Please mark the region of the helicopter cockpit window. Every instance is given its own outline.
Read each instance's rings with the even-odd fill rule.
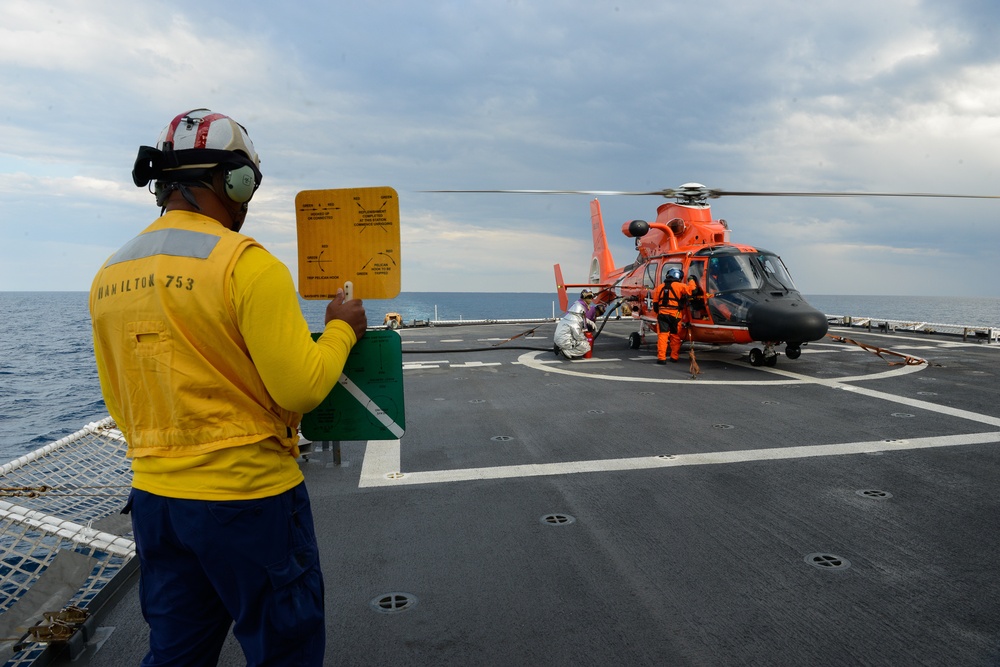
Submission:
[[[757,268],[747,255],[727,255],[709,259],[708,276],[709,292],[723,292],[758,288],[762,283],[762,278]]]
[[[761,253],[758,258],[769,281],[774,282],[789,290],[795,289],[792,279],[787,269],[781,260],[777,255]]]

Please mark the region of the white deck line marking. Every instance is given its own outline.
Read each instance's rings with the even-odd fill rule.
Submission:
[[[544,365],[557,365],[566,360],[564,359],[560,360],[556,359],[557,360],[533,360],[531,366]],[[514,365],[524,365],[520,359],[518,361],[510,362]]]
[[[919,409],[938,413],[994,426],[1000,427],[1000,418],[994,417],[913,398],[905,397],[857,386],[845,384],[845,382],[865,379],[867,375],[835,379],[809,378],[810,382],[828,387],[900,404]],[[781,369],[766,369],[772,373],[805,379],[806,377],[799,374]],[[915,365],[907,368],[917,368]]]
[[[359,487],[390,486],[407,486],[425,484],[547,476],[571,474],[655,469],[681,466],[726,464],[768,460],[773,461],[825,456],[833,456],[994,443],[1000,443],[1000,432],[988,432],[923,438],[898,441],[875,441],[792,447],[675,455],[672,459],[646,457],[490,467],[431,471],[408,472],[392,480],[387,475],[398,471],[398,441],[373,441],[369,441]],[[380,459],[369,466],[369,453],[375,442],[381,445],[394,443],[396,450],[395,464],[383,464]],[[386,451],[380,449],[375,453],[377,458],[392,459]]]
[[[375,486],[379,486],[387,481],[386,475],[400,472],[400,441],[396,440],[367,440],[360,477],[359,488]]]
[[[369,397],[346,375],[342,375],[339,382],[354,398],[388,430],[398,438],[402,436],[404,431],[388,414]]]

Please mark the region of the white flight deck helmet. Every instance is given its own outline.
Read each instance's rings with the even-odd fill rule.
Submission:
[[[259,168],[260,160],[244,127],[226,115],[201,107],[178,115],[160,133],[155,147],[144,146],[140,147],[133,172],[133,179],[137,186],[144,187],[151,181],[156,181],[157,202],[162,206],[166,194],[178,184],[204,182],[208,171],[221,165],[225,167],[224,178],[226,196],[234,202],[245,205],[252,197],[262,178]]]

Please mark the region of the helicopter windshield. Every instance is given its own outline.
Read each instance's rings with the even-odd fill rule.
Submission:
[[[709,259],[708,274],[708,290],[715,293],[759,288],[762,283],[760,271],[747,255],[723,255]]]
[[[765,277],[771,282],[774,282],[788,290],[794,290],[795,288],[791,277],[786,267],[778,256],[770,253],[759,253],[758,259],[763,267]]]

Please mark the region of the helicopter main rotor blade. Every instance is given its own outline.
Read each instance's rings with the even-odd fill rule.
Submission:
[[[709,198],[714,199],[727,196],[762,197],[908,197],[931,198],[984,199],[1000,199],[1000,195],[981,195],[917,193],[849,192],[788,192],[766,191],[730,191],[719,189],[712,189],[701,186],[690,188],[682,186],[678,189],[666,189],[647,191],[575,190],[519,189],[486,189],[462,190],[458,189],[436,190],[421,190],[427,193],[487,193],[510,194],[566,195],[579,194],[598,196],[659,196],[667,198],[683,198],[694,200]]]
[[[938,198],[983,199],[1000,199],[1000,195],[974,195],[952,194],[918,193],[890,193],[868,192],[765,192],[743,191],[728,191],[717,189],[710,189],[709,198],[718,198],[724,196],[798,197],[905,197]]]
[[[630,196],[655,196],[672,197],[677,195],[677,190],[668,189],[653,191],[609,191],[587,190],[538,190],[516,189],[493,189],[491,190],[424,190],[420,192],[437,193],[498,193],[521,194],[582,194],[600,196],[615,196],[619,195]]]

